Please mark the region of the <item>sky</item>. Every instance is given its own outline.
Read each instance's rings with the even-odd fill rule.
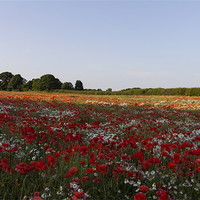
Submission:
[[[0,0],[0,73],[8,71],[14,74],[19,74],[27,80],[40,77],[45,74],[52,74],[62,82],[70,82],[74,85],[77,80],[81,80],[85,88],[106,90],[108,88],[115,90],[138,87],[143,88],[151,88],[200,87],[200,1],[196,0],[119,0],[64,0],[60,1],[52,0],[35,1],[27,0]]]

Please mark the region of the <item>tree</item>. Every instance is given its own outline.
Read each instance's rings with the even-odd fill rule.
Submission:
[[[60,89],[62,84],[59,79],[55,78],[54,76],[50,74],[47,74],[40,77],[40,82],[42,90],[46,90],[48,91],[56,89]]]
[[[7,89],[10,90],[21,90],[22,85],[24,84],[25,80],[26,79],[22,78],[20,74],[17,74],[13,76],[10,80],[7,86]]]
[[[0,90],[6,90],[9,82],[10,80],[14,75],[10,72],[4,72],[0,74]]]
[[[62,84],[59,79],[55,78],[54,76],[50,74],[47,74],[42,76],[41,75],[40,79],[34,79],[33,82],[33,90],[41,90],[39,91],[43,90],[50,91],[56,89],[60,89]]]
[[[77,80],[75,84],[75,90],[83,90],[84,89],[83,86],[82,82],[79,80]]]
[[[42,90],[40,82],[40,80],[38,77],[37,79],[33,79],[32,90],[37,91],[41,91]]]
[[[112,88],[109,88],[105,91],[109,91],[112,92]]]
[[[61,87],[61,89],[69,90],[73,90],[74,88],[72,83],[70,82],[64,82]]]
[[[25,91],[32,90],[33,80],[32,80],[30,81],[29,81],[23,85],[22,89]]]

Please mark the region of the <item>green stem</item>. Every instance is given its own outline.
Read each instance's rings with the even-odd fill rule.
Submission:
[[[23,194],[23,190],[25,183],[25,181],[27,177],[27,175],[25,175],[25,177],[23,181],[21,192],[20,199],[22,199]]]

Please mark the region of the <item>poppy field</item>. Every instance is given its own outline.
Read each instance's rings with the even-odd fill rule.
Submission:
[[[143,200],[147,199],[168,200],[200,200],[200,97],[164,96],[102,96],[24,92],[0,92],[0,200],[77,200],[87,199],[92,200]]]

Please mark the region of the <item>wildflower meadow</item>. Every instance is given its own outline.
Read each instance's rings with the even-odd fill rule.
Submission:
[[[81,200],[85,199],[92,200],[143,200],[147,199],[168,200],[200,200],[200,97],[164,96],[101,96],[28,92],[0,92],[0,200]]]

